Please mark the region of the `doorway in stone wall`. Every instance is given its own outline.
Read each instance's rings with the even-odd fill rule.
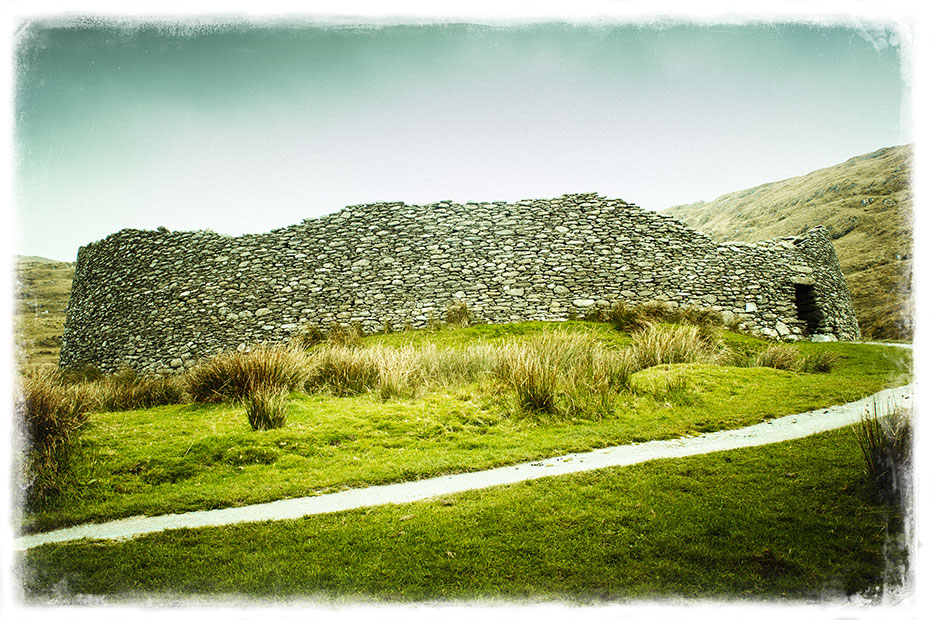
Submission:
[[[798,318],[806,323],[805,335],[810,335],[816,333],[824,319],[824,315],[817,301],[814,291],[814,286],[806,284],[794,284],[795,292],[795,301]]]

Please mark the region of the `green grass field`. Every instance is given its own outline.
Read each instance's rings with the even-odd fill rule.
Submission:
[[[516,409],[512,395],[492,377],[430,389],[416,397],[383,399],[373,392],[345,396],[292,392],[287,401],[287,426],[259,433],[250,429],[243,405],[237,403],[168,405],[144,410],[94,412],[86,425],[75,461],[76,485],[54,503],[25,514],[21,524],[24,531],[40,531],[83,522],[243,505],[492,467],[619,444],[669,438],[749,425],[771,418],[854,400],[887,387],[907,381],[909,350],[837,343],[798,343],[800,351],[834,351],[840,360],[830,373],[804,373],[760,367],[696,364],[657,365],[632,375],[631,389],[615,394],[610,413],[593,418],[529,413]],[[527,324],[394,334],[363,339],[360,347],[399,346],[425,344],[460,348],[507,338],[530,337],[554,330],[587,332],[609,346],[623,348],[630,338],[604,324],[580,323],[576,325]],[[766,345],[750,337],[723,332],[728,348],[749,353]],[[683,389],[670,391],[667,386],[673,376]]]
[[[847,428],[790,442],[533,481],[402,505],[362,509],[289,521],[163,532],[123,542],[79,542],[42,546],[20,556],[17,571],[29,602],[68,601],[77,595],[106,595],[111,602],[167,597],[242,595],[268,601],[316,600],[332,602],[450,600],[567,600],[586,603],[635,599],[713,598],[717,600],[829,600],[855,593],[875,597],[894,591],[907,567],[900,511],[870,502],[864,487],[861,458],[852,430]]]
[[[120,596],[241,594],[266,598],[317,597],[328,599],[401,600],[495,598],[596,600],[653,597],[818,598],[856,593],[875,596],[901,579],[888,572],[906,567],[899,507],[871,500],[862,458],[850,428],[799,441],[532,482],[402,506],[388,506],[286,522],[160,533],[127,542],[87,542],[47,545],[18,554],[18,570],[28,598],[39,601],[58,593]],[[780,348],[800,360],[829,353],[833,360],[829,373],[757,366],[771,343],[727,331],[713,332],[701,361],[648,365],[607,390],[584,383],[640,345],[642,334],[624,333],[605,323],[571,322],[476,326],[368,336],[349,348],[333,350],[324,342],[301,356],[318,354],[314,386],[288,394],[285,427],[253,431],[241,401],[175,404],[127,411],[93,411],[84,426],[72,460],[72,484],[52,502],[23,511],[18,530],[32,533],[87,522],[233,506],[482,469],[608,446],[710,432],[854,400],[910,380],[911,350],[875,345],[802,342]],[[381,378],[354,392],[331,389],[317,376],[334,350],[347,360],[382,359]],[[563,393],[550,413],[525,406],[513,381],[539,380],[535,372],[559,390],[602,391],[594,409],[575,406]],[[554,356],[555,374],[513,366],[528,351]],[[592,365],[592,375],[559,376],[585,360]],[[378,386],[400,373],[403,385],[387,394]],[[431,366],[414,381],[412,363]],[[667,325],[665,335],[683,334],[687,327]]]

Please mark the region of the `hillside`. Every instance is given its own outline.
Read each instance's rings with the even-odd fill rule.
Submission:
[[[794,236],[820,223],[831,232],[838,257],[849,284],[855,310],[864,338],[910,339],[913,333],[911,288],[912,272],[912,192],[910,183],[913,148],[909,145],[881,149],[808,174],[722,195],[713,201],[674,206],[663,212],[713,236],[718,241],[758,241],[781,236]]]
[[[15,337],[17,344],[17,363],[27,367],[41,365],[57,365],[59,352],[74,270],[73,263],[60,262],[38,257],[17,256],[15,263],[14,300],[13,308]]]

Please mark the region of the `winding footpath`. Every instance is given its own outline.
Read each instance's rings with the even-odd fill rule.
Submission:
[[[305,516],[387,504],[403,504],[454,493],[609,467],[626,466],[657,459],[682,457],[786,441],[856,423],[863,416],[875,411],[880,415],[890,411],[896,405],[904,405],[912,396],[912,384],[882,391],[854,402],[787,416],[746,427],[681,438],[623,445],[476,472],[451,475],[381,486],[353,489],[341,492],[238,507],[150,517],[140,516],[104,523],[88,524],[20,537],[15,540],[13,549],[24,550],[43,544],[83,539],[119,539],[172,529],[205,527],[271,520],[294,519]]]

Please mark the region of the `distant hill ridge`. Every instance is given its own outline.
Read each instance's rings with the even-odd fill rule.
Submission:
[[[13,314],[16,343],[16,363],[24,367],[45,366],[57,366],[66,313],[74,271],[74,264],[33,256],[16,256],[14,261]]]
[[[59,263],[60,261],[43,257],[37,256],[32,256],[18,255],[14,257],[16,263],[37,263],[46,264]]]
[[[829,230],[850,289],[854,307],[864,338],[910,339],[913,333],[911,288],[913,229],[912,219],[913,203],[911,182],[913,149],[910,145],[883,148],[804,175],[725,194],[712,201],[678,205],[662,211],[721,241],[753,242],[780,236],[793,236],[821,223]]]

